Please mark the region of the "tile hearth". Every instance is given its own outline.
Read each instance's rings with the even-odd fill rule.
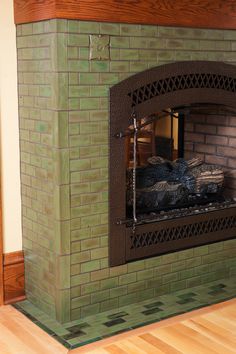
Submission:
[[[151,300],[146,300],[136,304],[122,307],[117,310],[111,310],[97,315],[93,315],[76,321],[60,324],[41,311],[27,300],[16,304],[13,306],[46,332],[69,349],[78,347],[127,331],[171,317],[180,314],[209,305],[230,299],[236,296],[236,277],[230,278],[216,281],[206,284],[183,290],[178,291],[173,294],[169,294],[163,295]]]

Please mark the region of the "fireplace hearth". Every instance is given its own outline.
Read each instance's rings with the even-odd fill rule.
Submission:
[[[230,163],[230,157],[234,151],[233,128],[230,133],[230,121],[236,117],[235,91],[236,87],[236,71],[234,66],[216,62],[187,62],[171,64],[149,70],[136,75],[112,87],[110,91],[111,102],[110,141],[110,265],[112,266],[151,256],[175,251],[235,237],[236,233],[236,216],[235,179],[231,177],[234,168]],[[227,151],[227,128],[230,137],[231,151]],[[169,136],[165,134],[169,128]],[[114,192],[119,189],[119,194]]]

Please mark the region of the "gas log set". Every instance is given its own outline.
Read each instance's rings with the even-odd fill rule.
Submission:
[[[199,158],[194,158],[190,160],[186,160],[182,158],[172,161],[166,160],[159,156],[154,156],[148,159],[148,165],[143,167],[138,167],[136,171],[136,207],[138,213],[147,213],[160,211],[206,204],[210,202],[224,202],[223,192],[224,174],[223,169],[216,165],[206,164]],[[134,170],[130,167],[127,171],[127,204],[128,214],[130,214],[133,206],[133,186],[132,179]]]

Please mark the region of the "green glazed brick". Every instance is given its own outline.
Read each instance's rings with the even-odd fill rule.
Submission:
[[[151,269],[147,269],[149,270],[143,270],[138,272],[137,275],[137,279],[138,281],[146,279],[149,279],[153,277],[153,270]]]
[[[99,291],[95,293],[91,294],[91,303],[98,303],[103,301],[104,300],[110,299],[109,298],[109,290],[102,290],[104,291]]]
[[[130,65],[130,72],[134,72],[134,73],[146,70],[148,67],[148,63],[146,62],[138,62],[140,61],[132,62],[131,60]],[[154,53],[154,57],[156,60],[156,54],[157,53],[153,52]]]
[[[39,91],[39,95],[43,97],[51,97],[52,94],[52,90],[50,86],[40,86]]]
[[[184,279],[193,277],[195,274],[195,269],[191,268],[193,269],[189,269],[181,270],[179,273],[179,277],[181,280]]]
[[[125,285],[136,281],[137,279],[137,273],[135,272],[133,273],[132,273],[121,275],[119,277],[119,285]]]
[[[196,267],[202,264],[202,260],[201,257],[194,257],[196,258],[188,259],[186,261],[186,268],[189,268]]]
[[[71,277],[71,287],[76,286],[84,284],[89,283],[90,279],[90,274],[88,273],[84,273],[86,274],[82,274],[74,276]]]
[[[91,260],[93,261],[86,262],[81,264],[81,273],[85,273],[94,271],[100,269],[100,261],[98,260]]]
[[[89,60],[89,49],[84,47],[80,47],[82,48],[79,48],[79,59],[84,60]]]
[[[71,198],[71,202],[70,204],[72,208],[75,207],[80,206],[81,204],[81,200],[80,195],[72,195]]]
[[[71,160],[70,165],[70,171],[77,171],[86,170],[90,169],[91,166],[90,159],[82,159],[80,160]]]
[[[114,35],[118,35],[120,31],[120,25],[118,24],[101,23],[100,23],[100,33],[103,34]]]
[[[187,288],[186,284],[186,280],[178,280],[180,281],[176,281],[170,284],[170,292],[174,292],[173,293],[177,291],[182,290]]]
[[[113,300],[118,297],[123,296],[127,294],[127,285],[123,286],[121,286],[111,289],[110,290],[110,298]]]
[[[81,241],[81,249],[82,251],[86,250],[90,250],[96,248],[98,248],[100,246],[100,242],[99,238],[92,238],[94,239],[90,239]]]
[[[69,135],[76,135],[74,134],[78,135],[80,132],[80,125],[77,123],[72,123],[70,124],[69,125]]]
[[[90,62],[90,71],[93,72],[99,72],[97,73],[104,72],[108,72],[109,70],[109,62],[107,61],[94,61],[94,60]]]
[[[90,304],[91,303],[91,299],[90,295],[84,295],[86,296],[81,296],[77,298],[73,298],[71,302],[71,308],[74,309],[76,308],[85,306]]]
[[[139,25],[122,25],[121,23],[120,28],[120,32],[121,36],[139,36],[141,33],[141,29]]]
[[[94,147],[89,148],[90,140],[90,136],[88,135],[84,135],[84,134],[82,135],[74,135],[69,137],[69,142],[71,147],[84,147],[82,150],[82,156],[81,154],[81,148],[80,148],[78,156],[75,157],[77,157],[81,156],[82,157],[86,157],[91,156],[95,155],[94,151],[93,154],[92,152],[94,148]],[[92,155],[90,154],[92,153]]]
[[[68,23],[68,31],[72,33],[79,33],[80,31],[79,32],[79,27],[80,21],[74,20],[69,20]]]
[[[85,284],[81,286],[81,294],[84,295],[90,294],[94,292],[96,292],[100,290],[100,282],[98,281],[94,282],[92,282],[88,284]]]
[[[178,257],[179,260],[191,258],[193,258],[193,254],[194,250],[193,248],[191,249],[189,249],[179,252]]]
[[[88,204],[99,203],[100,199],[101,199],[99,194],[94,194],[94,193],[92,194],[84,194],[80,196],[81,204],[84,205]],[[93,209],[91,209],[91,210],[93,214]]]
[[[208,245],[204,246],[194,248],[193,253],[194,251],[194,256],[201,256],[209,253],[209,249]]]
[[[119,80],[119,75],[116,73],[102,73],[101,72],[100,77],[99,83],[102,84],[114,84],[118,82]]]
[[[129,72],[130,70],[130,63],[126,61],[111,61],[110,64],[110,72]]]
[[[81,262],[85,262],[90,260],[90,252],[88,251],[84,251],[82,252],[76,253],[72,253],[71,256],[71,265],[76,265]]]
[[[106,191],[108,188],[108,182],[106,181],[98,181],[94,182],[91,182],[91,192],[97,192]]]
[[[170,283],[171,283],[178,280],[178,273],[173,273],[164,275],[163,276],[162,278],[163,284]]]
[[[110,44],[112,48],[129,48],[130,44],[130,40],[129,37],[115,36],[111,36],[110,40]]]
[[[138,60],[139,58],[139,51],[135,49],[120,49],[120,59],[123,60]]]
[[[97,98],[81,98],[80,101],[80,108],[83,110],[94,110],[99,109],[100,105],[100,100]],[[81,133],[87,133],[87,131],[85,131],[82,129],[82,124],[81,127]],[[84,124],[83,124],[84,127],[86,125]],[[93,132],[92,130],[91,134]]]
[[[87,21],[79,21],[79,31],[76,32],[85,33],[90,33],[88,34],[95,33],[99,33],[99,23],[95,22]]]
[[[76,275],[81,273],[81,265],[79,264],[72,264],[71,267],[71,273],[70,271],[71,276]]]
[[[157,31],[158,27],[156,26],[145,25],[141,25],[140,28],[140,35],[143,36],[155,37],[157,35]]]
[[[71,46],[78,46],[76,47],[83,46],[89,46],[89,36],[85,34],[69,34],[68,37],[68,45]]]
[[[93,305],[88,305],[83,308],[81,308],[81,317],[83,318],[91,315],[95,315],[100,312],[100,309],[99,304],[91,304]]]
[[[78,85],[79,83],[79,74],[77,73],[69,73],[69,85]]]
[[[99,81],[99,74],[97,73],[80,73],[79,76],[79,82],[82,86],[83,84],[86,85],[96,85]]]
[[[97,146],[81,146],[79,152],[80,150],[80,157],[82,158],[93,157],[100,156],[100,154],[99,150]],[[91,172],[92,177],[90,179],[88,175],[89,180],[94,180],[94,178],[99,178],[100,174],[99,171],[95,170],[91,170],[90,172],[88,171],[87,171],[89,175],[90,173]],[[84,177],[87,178],[86,174],[84,174]],[[89,142],[90,144],[91,140],[91,138]],[[96,133],[96,131],[93,132]],[[87,139],[86,140],[87,142]]]
[[[97,225],[99,225],[101,221],[100,215],[92,215],[90,216],[82,217],[81,220],[81,227],[91,227]]]
[[[86,182],[88,183],[83,183],[75,184],[71,185],[71,195],[75,195],[83,193],[87,193],[90,192],[90,183]]]
[[[109,93],[109,89],[107,85],[99,85],[95,86],[91,86],[90,89],[90,96],[99,97],[107,97],[108,93]]]
[[[84,205],[82,206],[81,206],[74,208],[71,209],[71,217],[74,218],[80,217],[83,216],[88,215],[89,212],[90,214],[91,209],[90,205]]]
[[[102,247],[104,248],[100,248],[91,250],[91,258],[95,260],[95,259],[99,259],[103,258],[108,257],[108,251],[107,247]]]
[[[128,284],[128,293],[131,293],[140,291],[140,292],[144,290],[146,287],[146,282],[144,281],[137,281],[137,282],[130,284]]]
[[[79,56],[79,51],[77,47],[68,47],[67,50],[69,62],[70,62],[70,59],[77,59],[81,58]]]
[[[90,114],[90,120],[93,121],[107,121],[108,119],[108,112],[103,110],[96,110],[98,111],[94,110],[96,111],[91,111]]]
[[[209,247],[209,254],[221,251],[223,250],[223,243],[221,242],[222,243],[218,243],[210,244]]]
[[[69,98],[68,101],[69,110],[79,110],[80,108],[80,100],[77,98]]]
[[[102,312],[118,308],[118,299],[110,299],[112,300],[107,300],[100,303],[100,311]]]
[[[85,60],[70,60],[69,59],[68,64],[69,71],[74,72],[89,72],[89,62]]]
[[[91,238],[91,234],[90,229],[83,229],[79,228],[81,229],[77,229],[71,232],[71,241],[75,241],[88,239]],[[90,255],[91,257],[91,254]]]
[[[77,183],[81,181],[81,173],[79,172],[72,172],[70,175],[70,181],[73,185],[73,183]]]
[[[88,97],[90,94],[90,90],[89,86],[79,85],[81,86],[69,86],[69,97]]]
[[[91,272],[91,281],[94,281],[103,279],[107,279],[109,276],[109,269],[102,269],[97,271]]]
[[[94,238],[94,236],[99,236],[104,235],[108,233],[108,225],[101,225],[93,227],[91,229],[91,234]]]
[[[91,212],[94,214],[99,214],[103,213],[108,212],[108,206],[107,204],[108,198],[106,198],[106,203],[102,203],[100,202],[92,205],[91,208]],[[103,196],[100,196],[99,199],[104,200]]]
[[[134,303],[138,301],[139,297],[139,293],[137,292],[133,293],[127,295],[121,296],[119,298],[119,305],[120,307],[129,305]]]
[[[86,182],[90,181],[97,180],[100,178],[100,170],[91,170],[87,171],[81,171],[81,182]]]
[[[78,111],[76,112],[69,112],[69,122],[71,123],[80,122],[85,121],[83,122],[89,121],[89,117],[90,113],[89,111]],[[83,92],[83,89],[82,90]]]
[[[29,35],[33,34],[33,24],[31,23],[27,23],[29,24],[22,24],[21,27],[21,32],[23,36]]]

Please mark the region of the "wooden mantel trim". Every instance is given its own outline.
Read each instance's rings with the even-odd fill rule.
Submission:
[[[58,18],[86,20],[106,22],[131,23],[148,24],[170,26],[177,26],[201,28],[236,29],[236,0],[143,0],[39,0],[14,0],[15,23],[18,24],[34,22],[42,20]]]

